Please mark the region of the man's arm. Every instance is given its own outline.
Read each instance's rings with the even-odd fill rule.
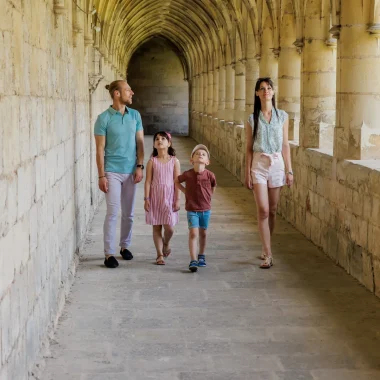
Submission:
[[[142,165],[144,161],[144,135],[143,130],[140,130],[136,132],[136,139],[137,159],[137,163],[138,165]],[[134,182],[136,183],[140,182],[143,178],[143,171],[142,169],[138,167],[135,172],[134,178]]]
[[[99,189],[105,193],[109,192],[108,191],[108,182],[106,176],[105,178],[104,163],[104,151],[105,147],[106,137],[101,135],[95,135],[96,147],[96,160],[98,171],[98,175],[99,179],[98,183]]]

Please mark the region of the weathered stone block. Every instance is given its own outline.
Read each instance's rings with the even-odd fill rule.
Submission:
[[[372,255],[367,251],[363,249],[362,252],[362,281],[363,285],[372,292],[374,291],[374,284],[373,261]]]
[[[18,218],[22,218],[25,213],[31,208],[32,203],[34,203],[36,190],[35,171],[34,162],[30,162],[20,167],[17,171],[18,187]]]
[[[353,245],[352,248],[349,253],[350,253],[349,262],[349,273],[354,277],[360,281],[362,284],[363,282],[363,257],[362,253],[363,249],[362,247],[357,245]]]

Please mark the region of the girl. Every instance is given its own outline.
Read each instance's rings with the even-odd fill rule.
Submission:
[[[144,208],[146,212],[146,223],[153,226],[153,238],[157,254],[156,265],[165,265],[164,257],[168,257],[171,252],[170,245],[170,240],[173,235],[173,226],[178,223],[178,211],[180,208],[180,195],[179,191],[174,185],[174,180],[180,173],[180,164],[178,160],[175,156],[175,149],[172,147],[171,134],[162,131],[155,133],[153,139],[153,150],[151,158],[147,165],[146,179],[144,189],[145,194],[144,199]],[[162,237],[162,227],[165,232]]]
[[[263,246],[261,258],[264,262],[259,266],[264,269],[269,269],[273,264],[271,245],[271,235],[274,231],[277,207],[281,189],[286,184],[290,187],[293,183],[293,174],[290,156],[290,149],[288,139],[288,116],[285,111],[276,109],[273,83],[270,78],[259,78],[255,85],[254,113],[250,115],[246,127],[246,169],[245,184],[248,189],[253,189],[256,202],[260,235]]]

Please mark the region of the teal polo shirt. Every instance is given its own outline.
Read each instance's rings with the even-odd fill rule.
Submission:
[[[136,110],[127,107],[124,115],[110,106],[107,110],[99,115],[94,126],[94,135],[106,136],[105,151],[104,155],[105,159],[105,171],[110,172],[126,174],[130,174],[135,171],[136,163],[136,133],[143,129],[141,117],[140,113]]]

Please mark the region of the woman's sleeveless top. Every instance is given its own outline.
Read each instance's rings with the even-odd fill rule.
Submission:
[[[258,122],[258,129],[256,138],[253,144],[253,152],[260,152],[270,154],[277,153],[282,151],[283,135],[283,126],[289,115],[284,110],[277,109],[277,114],[275,109],[272,109],[272,115],[270,123],[265,119],[262,112],[260,111]],[[248,121],[252,128],[252,132],[254,129],[254,121],[253,114],[251,114],[248,119]]]

